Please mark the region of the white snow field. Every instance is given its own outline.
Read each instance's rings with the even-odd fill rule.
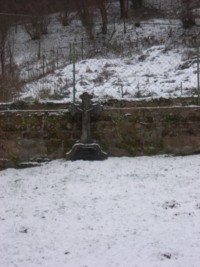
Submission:
[[[99,100],[103,100],[112,98],[117,99],[124,99],[135,100],[143,98],[156,98],[165,97],[163,98],[185,97],[195,95],[195,89],[197,85],[196,63],[195,59],[183,59],[184,55],[184,51],[181,52],[177,50],[166,51],[165,46],[154,46],[146,50],[141,54],[121,59],[120,58],[112,59],[90,59],[81,61],[76,64],[76,91],[77,100],[81,94],[86,91],[92,94]],[[64,90],[66,95],[60,102],[71,102],[73,95],[73,87],[71,82],[73,78],[72,63],[61,69],[57,70],[53,73],[32,83],[28,83],[23,94],[23,99],[36,98],[45,89],[51,94]],[[183,70],[181,68],[188,64],[191,66]],[[144,62],[140,59],[144,57]],[[68,91],[63,89],[68,87]]]
[[[0,267],[137,267],[200,267],[200,155],[181,157],[163,156],[126,158],[111,158],[102,162],[90,162],[84,161],[68,162],[64,160],[58,160],[50,162],[38,167],[23,169],[8,169],[0,172]]]

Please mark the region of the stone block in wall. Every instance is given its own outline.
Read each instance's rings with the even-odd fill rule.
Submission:
[[[181,135],[183,136],[177,135],[179,136],[171,136],[173,137],[168,136],[164,138],[163,139],[163,145],[165,149],[165,153],[168,153],[182,155],[186,155],[196,153],[200,153],[200,135],[196,136]]]

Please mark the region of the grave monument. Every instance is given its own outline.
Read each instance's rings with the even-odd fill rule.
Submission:
[[[96,115],[100,114],[102,107],[100,103],[93,103],[91,102],[92,96],[86,92],[84,92],[80,97],[83,103],[79,104],[72,104],[69,108],[69,112],[70,112],[72,116],[74,116],[78,114],[81,114],[82,118],[82,131],[80,140],[77,141],[73,146],[71,150],[67,153],[66,154],[66,159],[74,161],[75,160],[103,160],[107,158],[109,156],[103,150],[102,152],[100,145],[93,140],[91,136],[91,131],[90,122],[91,114]]]

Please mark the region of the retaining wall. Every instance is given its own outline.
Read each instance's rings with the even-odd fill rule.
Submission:
[[[196,106],[171,106],[131,107],[130,101],[127,107],[124,103],[115,102],[115,104],[104,105],[104,109],[99,118],[93,116],[91,126],[92,136],[110,156],[130,156],[163,154],[168,153],[186,155],[184,154],[200,153],[200,107]],[[48,109],[41,105],[40,109],[8,110],[0,110],[0,166],[15,166],[24,161],[36,161],[50,159],[64,158],[65,154],[79,138],[81,134],[81,117],[72,118],[67,109],[62,106],[62,109],[56,109],[56,105]]]

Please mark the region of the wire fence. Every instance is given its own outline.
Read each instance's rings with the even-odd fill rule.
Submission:
[[[56,99],[59,95],[59,99],[65,98],[72,90],[73,84],[72,65],[73,61],[72,50],[73,45],[75,46],[76,54],[75,60],[76,64],[76,90],[81,93],[82,90],[88,90],[92,93],[107,97],[130,98],[155,97],[160,95],[165,97],[197,95],[197,75],[198,77],[197,64],[198,59],[197,50],[197,41],[190,38],[182,38],[181,43],[170,42],[166,35],[165,39],[163,34],[159,39],[152,35],[138,40],[132,40],[129,35],[117,42],[99,39],[99,41],[88,46],[88,40],[82,38],[79,42],[63,47],[41,53],[39,58],[37,54],[32,59],[22,63],[19,72],[19,77],[20,83],[12,86],[9,94],[8,89],[5,99],[14,100],[21,89],[17,90],[17,86],[23,85],[27,88],[35,83],[34,90],[38,92],[32,95],[38,95],[38,99],[43,99],[47,98]],[[63,70],[65,70],[63,79],[61,80]],[[108,87],[112,87],[114,94],[110,93],[111,88]]]
[[[60,68],[72,63],[72,46],[75,45],[76,49],[76,62],[82,60],[100,56],[107,58],[131,56],[130,55],[135,52],[140,52],[152,46],[159,45],[164,45],[168,48],[176,48],[180,46],[186,46],[189,48],[194,48],[197,43],[197,38],[200,32],[200,28],[197,27],[184,36],[184,32],[179,24],[162,25],[155,23],[151,23],[151,32],[150,34],[144,29],[149,27],[150,24],[142,23],[140,27],[133,30],[128,30],[125,35],[124,31],[117,34],[114,30],[108,37],[98,37],[93,41],[88,40],[88,38],[84,37],[74,41],[65,46],[55,48],[53,47],[47,51],[44,50],[39,52],[37,50],[33,56],[21,64],[21,69],[20,76],[24,81],[29,82],[37,79]],[[147,34],[141,34],[145,32]]]
[[[63,47],[52,48],[51,50],[41,52],[38,58],[38,52],[30,61],[24,62],[20,74],[21,79],[26,83],[34,82],[40,79],[39,87],[43,89],[46,93],[39,96],[45,98],[46,95],[50,94],[52,99],[56,96],[61,95],[66,96],[67,92],[72,90],[73,77],[71,73],[72,71],[72,47],[75,46],[76,54],[75,60],[77,65],[76,74],[77,91],[86,90],[92,90],[91,87],[95,87],[100,88],[112,86],[114,91],[118,91],[114,95],[120,97],[132,97],[136,98],[157,96],[161,93],[156,87],[162,88],[161,90],[166,97],[190,95],[196,94],[196,67],[197,55],[196,51],[197,43],[197,37],[199,33],[199,28],[197,27],[190,31],[190,33],[184,35],[181,25],[158,25],[157,23],[147,24],[144,23],[133,30],[129,29],[126,33],[117,31],[113,31],[108,37],[98,37],[92,42],[87,38],[83,37],[78,40]],[[68,69],[65,73],[67,82],[59,84],[59,78],[56,77],[55,72],[59,73],[64,67]],[[118,71],[112,66],[116,66],[119,58],[125,60],[125,72],[120,66]],[[78,62],[82,62],[87,59],[89,67],[83,71],[79,70]],[[55,76],[48,85],[45,78],[47,74]],[[90,69],[96,69],[95,78],[90,78],[87,72],[92,73]],[[152,56],[153,50],[159,54],[157,58]],[[176,71],[180,79],[172,78]],[[180,47],[185,51],[182,55]],[[99,59],[99,65],[94,59]],[[110,96],[106,91],[105,96]],[[150,34],[147,28],[151,28]],[[120,25],[115,25],[115,27],[120,27]],[[193,73],[189,75],[188,71]],[[170,51],[178,51],[175,53]],[[185,62],[181,62],[184,58]],[[91,92],[95,93],[95,89]],[[115,80],[110,82],[113,78]]]

